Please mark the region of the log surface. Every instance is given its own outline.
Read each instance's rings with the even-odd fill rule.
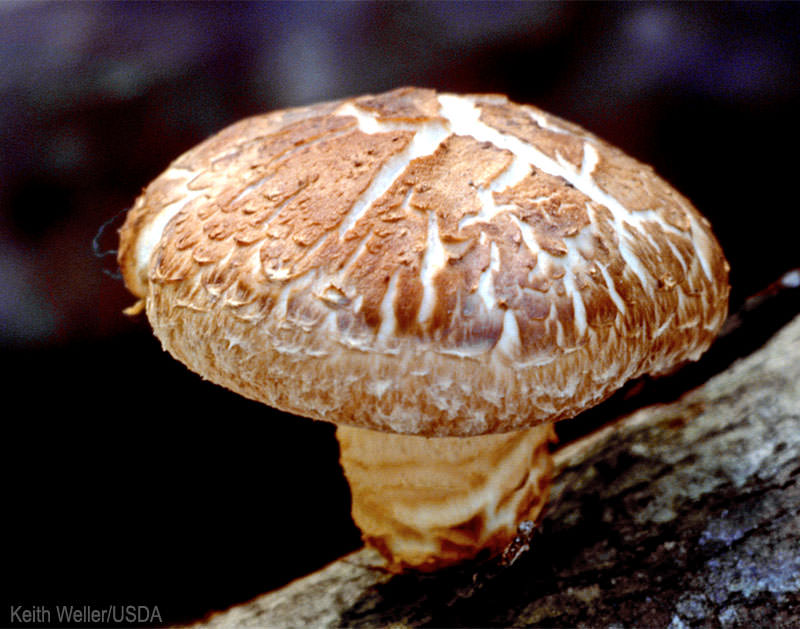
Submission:
[[[799,316],[755,353],[739,361],[675,403],[645,408],[556,452],[556,479],[547,516],[533,538],[530,550],[505,570],[480,566],[427,576],[391,576],[378,570],[379,559],[368,550],[359,551],[281,589],[211,617],[209,626],[312,627],[369,627],[382,626],[485,627],[793,627],[800,626],[800,326]]]

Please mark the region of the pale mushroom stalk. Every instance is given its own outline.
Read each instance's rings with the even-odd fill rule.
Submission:
[[[432,438],[384,433],[367,429],[338,426],[337,435],[341,450],[341,462],[352,493],[352,515],[366,542],[385,557],[389,571],[412,570],[431,571],[483,555],[496,556],[509,546],[523,521],[535,522],[547,501],[552,463],[548,445],[555,438],[551,424],[525,430],[495,435]]]
[[[385,554],[390,568],[429,570],[504,550],[521,522],[535,520],[546,500],[551,424],[597,404],[634,377],[667,371],[684,360],[695,360],[709,347],[727,315],[728,265],[708,223],[687,200],[645,166],[586,131],[533,107],[514,104],[501,95],[444,95],[429,89],[406,88],[256,116],[232,125],[178,158],[137,200],[120,232],[119,261],[126,285],[140,300],[130,313],[143,308],[164,349],[205,378],[274,408],[339,425],[343,467],[352,487],[354,516],[367,541]]]

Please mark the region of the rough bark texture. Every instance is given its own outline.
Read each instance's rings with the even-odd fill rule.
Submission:
[[[362,627],[385,626],[488,627],[542,626],[547,627],[785,627],[800,625],[800,316],[759,351],[737,363],[676,403],[646,408],[556,453],[557,479],[547,517],[532,539],[531,548],[510,567],[480,566],[428,576],[392,576],[377,570],[378,558],[366,550],[349,555],[318,572],[209,619],[209,626],[254,625],[265,627]]]

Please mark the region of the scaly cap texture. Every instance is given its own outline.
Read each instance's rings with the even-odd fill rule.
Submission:
[[[367,428],[428,436],[462,436],[516,430],[574,415],[604,399],[631,377],[665,371],[684,360],[697,358],[710,344],[727,315],[728,266],[706,220],[686,200],[647,167],[584,130],[533,107],[511,103],[504,96],[440,94],[428,89],[407,89],[265,114],[236,123],[179,158],[142,193],[121,231],[120,263],[128,288],[146,302],[147,316],[164,347],[192,370],[243,395],[296,414]]]

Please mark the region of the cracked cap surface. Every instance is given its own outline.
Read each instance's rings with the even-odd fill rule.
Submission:
[[[471,435],[519,429],[572,416],[602,400],[632,377],[666,370],[687,359],[696,359],[710,344],[727,315],[728,266],[706,220],[683,197],[645,166],[584,130],[530,106],[517,105],[498,95],[456,95],[405,87],[396,91],[264,114],[238,122],[181,156],[141,194],[121,231],[120,262],[128,289],[145,300],[148,317],[164,348],[205,378],[284,411],[343,424],[420,435]]]

